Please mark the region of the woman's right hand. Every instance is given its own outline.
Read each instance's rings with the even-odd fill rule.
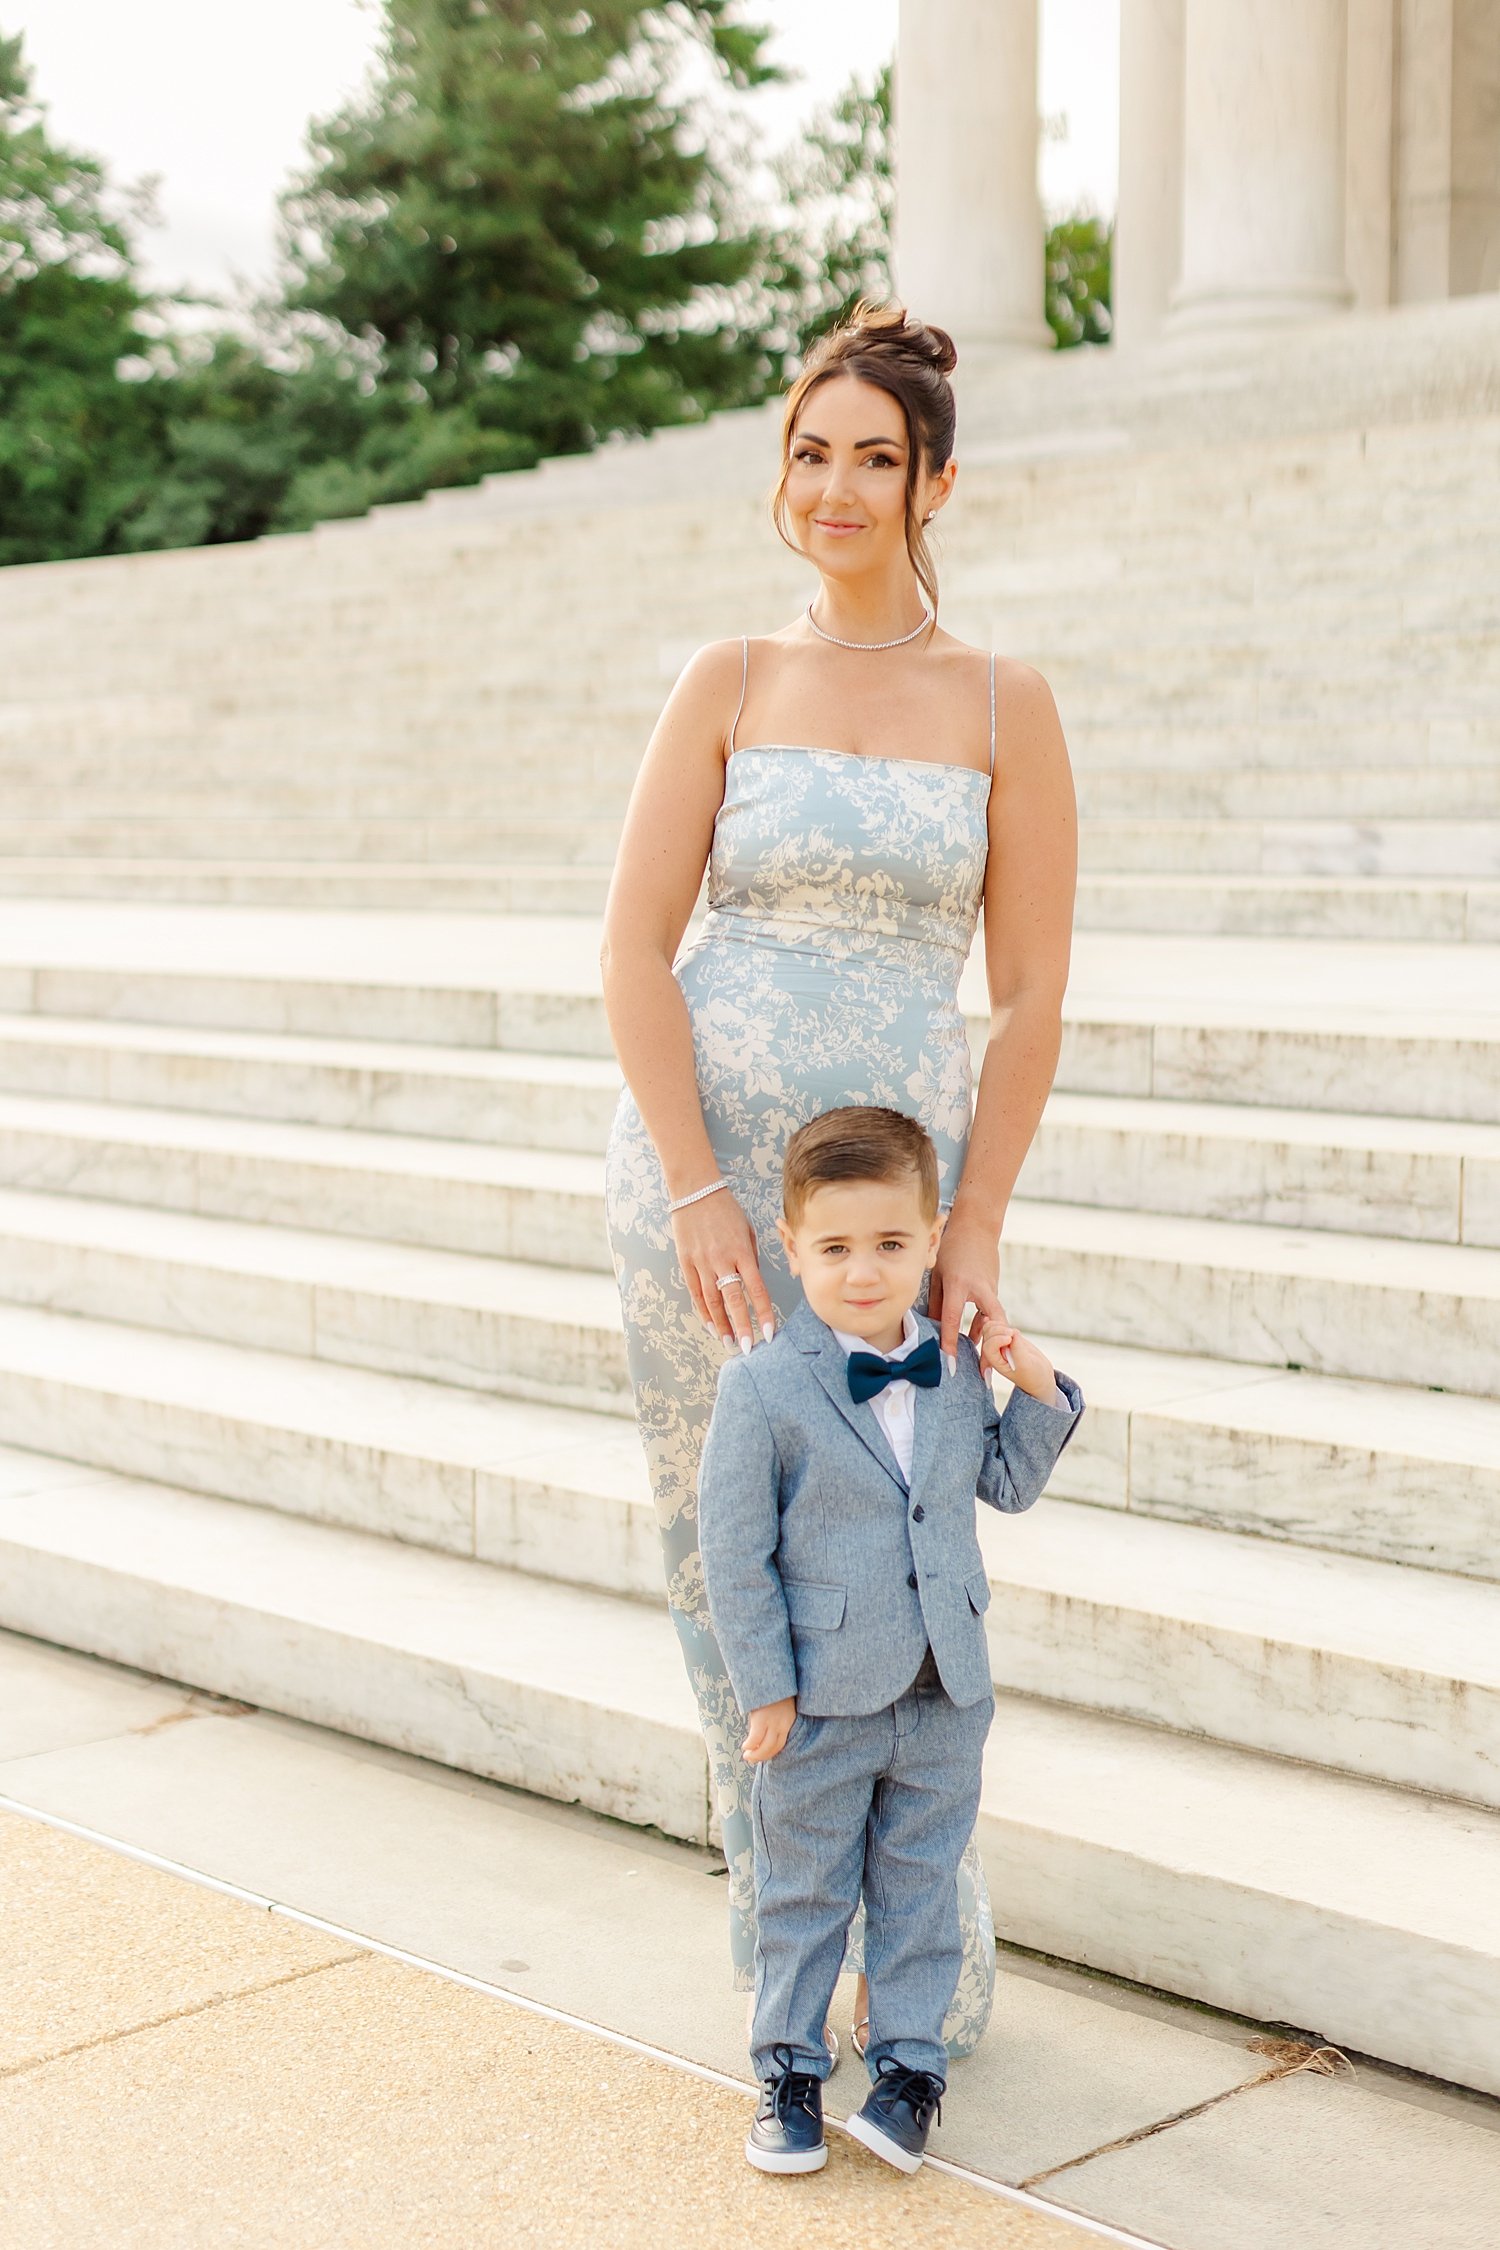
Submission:
[[[721,1342],[737,1341],[742,1351],[751,1350],[758,1331],[768,1342],[774,1333],[774,1311],[760,1271],[755,1231],[730,1189],[724,1189],[672,1215],[671,1226],[680,1264],[695,1311]]]

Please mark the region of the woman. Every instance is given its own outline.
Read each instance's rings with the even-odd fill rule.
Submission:
[[[788,396],[774,521],[819,577],[808,611],[767,638],[708,645],[685,668],[654,731],[632,796],[605,917],[605,1004],[627,1085],[609,1143],[606,1198],[635,1398],[663,1535],[670,1606],[698,1701],[730,1875],[731,1947],[737,1987],[753,1983],[752,1852],[741,1724],[708,1620],[696,1539],[696,1473],[724,1346],[750,1350],[798,1301],[776,1237],[782,1149],[795,1127],[826,1108],[866,1101],[920,1116],[938,1146],[947,1223],[928,1303],[951,1354],[966,1306],[999,1319],[998,1243],[1006,1207],[1057,1067],[1075,881],[1076,821],[1068,758],[1050,691],[1035,670],[973,650],[936,626],[937,584],[923,529],[953,497],[952,341],[894,308],[865,305],[816,347]],[[993,1923],[974,1843],[964,1874],[965,1967],[945,2030],[954,2055],[970,2052],[989,2022],[995,1971]],[[969,1049],[955,991],[983,903],[991,1025],[972,1122]],[[696,941],[673,968],[707,866],[709,911]],[[860,1967],[856,1927],[847,1966]]]

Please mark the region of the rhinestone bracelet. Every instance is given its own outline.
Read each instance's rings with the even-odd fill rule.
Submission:
[[[729,1186],[729,1182],[721,1177],[704,1187],[669,1202],[669,1213],[674,1213],[711,1195]]]

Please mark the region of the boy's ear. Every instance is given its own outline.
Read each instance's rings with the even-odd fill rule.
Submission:
[[[794,1238],[783,1216],[778,1218],[776,1222],[778,1234],[787,1257],[789,1268],[794,1275],[800,1272],[796,1256]]]
[[[941,1238],[947,1223],[948,1213],[940,1210],[934,1222],[929,1241],[926,1260],[926,1270],[930,1271],[934,1263]]]

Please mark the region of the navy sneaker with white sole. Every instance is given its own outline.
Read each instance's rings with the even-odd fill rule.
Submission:
[[[756,2117],[745,2145],[746,2160],[756,2169],[772,2174],[801,2174],[823,2169],[827,2161],[822,2108],[822,2084],[817,2076],[795,2069],[791,2049],[782,2045],[773,2051],[778,2068],[774,2075],[764,2080]]]
[[[947,2083],[937,2076],[907,2068],[887,2056],[880,2062],[875,2083],[860,2110],[846,2120],[846,2131],[875,2155],[904,2173],[915,2173],[923,2163],[931,2124],[941,2118],[941,2099]]]

